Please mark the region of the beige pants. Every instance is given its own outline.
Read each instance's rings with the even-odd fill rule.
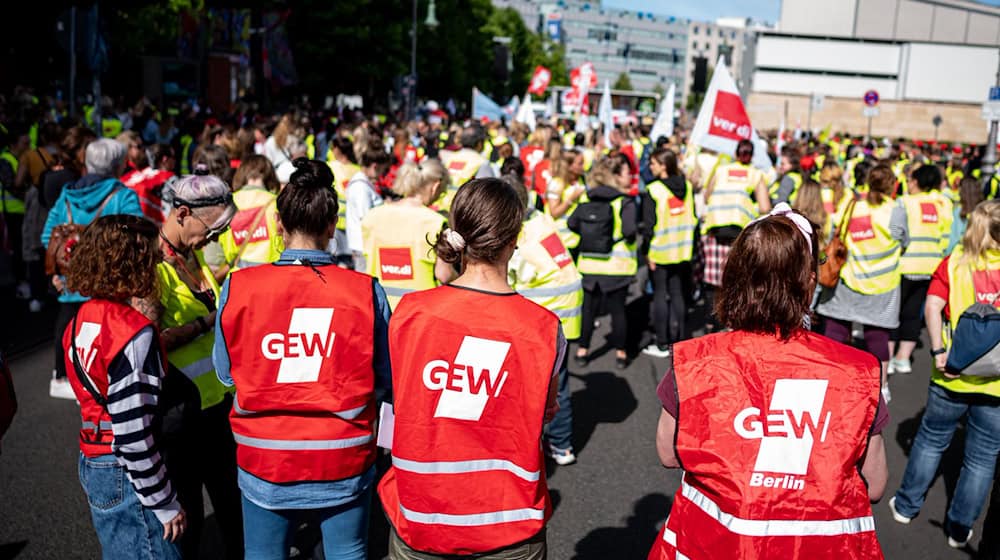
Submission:
[[[388,560],[458,560],[465,559],[488,560],[547,560],[546,530],[543,528],[540,532],[530,539],[501,550],[486,554],[465,556],[447,555],[437,555],[416,551],[409,547],[398,535],[395,530],[391,531]]]

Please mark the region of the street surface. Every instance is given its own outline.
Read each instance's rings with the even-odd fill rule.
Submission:
[[[556,508],[548,529],[550,558],[588,560],[643,559],[666,516],[681,473],[660,467],[654,447],[655,428],[660,408],[654,391],[667,362],[639,355],[622,373],[613,368],[613,352],[606,352],[583,370],[571,365],[576,444],[579,463],[560,468],[550,462],[549,481]],[[77,405],[71,401],[51,399],[47,394],[52,351],[48,345],[14,359],[12,366],[21,408],[3,445],[0,467],[0,559],[99,558],[99,550],[77,474]],[[949,492],[954,486],[961,460],[961,428],[944,462],[947,475],[937,478],[921,515],[906,527],[893,522],[885,502],[897,488],[925,401],[930,362],[926,349],[918,349],[913,374],[892,377],[891,423],[885,432],[891,476],[886,498],[874,507],[879,537],[888,559],[969,559],[972,552],[949,549],[941,528]],[[384,557],[386,526],[376,505],[372,526],[371,559]],[[214,539],[208,536],[203,547],[205,558],[216,558]],[[606,325],[594,337],[595,352],[600,352]],[[976,525],[972,543],[978,547],[982,521]]]

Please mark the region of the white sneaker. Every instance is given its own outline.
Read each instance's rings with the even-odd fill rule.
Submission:
[[[895,505],[895,501],[896,499],[894,495],[889,501],[888,504],[892,514],[893,519],[897,522],[901,524],[909,524],[913,518],[904,516],[897,511]]]
[[[563,466],[572,464],[576,462],[576,457],[571,450],[565,449],[559,449],[549,444],[549,455],[558,465]]]
[[[50,389],[49,391],[50,397],[71,400],[76,400],[76,397],[67,378],[52,378],[50,381]]]
[[[881,391],[884,401],[888,404],[891,400],[891,394],[890,389],[888,383],[882,386]]]
[[[964,541],[958,541],[950,536],[948,538],[948,545],[952,548],[958,549],[967,546],[972,537],[973,531],[971,528],[969,532]]]
[[[893,367],[895,372],[898,373],[908,374],[912,373],[912,365],[910,360],[898,359],[893,358],[890,363],[893,364],[889,367]]]
[[[26,282],[22,282],[17,285],[15,296],[19,299],[25,300],[30,299],[31,295],[30,285]]]
[[[32,299],[29,303],[29,311],[33,313],[37,313],[42,311],[43,305],[41,301],[36,299]]]
[[[888,363],[886,370],[886,375],[892,375],[896,373],[896,362],[895,358],[891,358]]]
[[[641,352],[652,357],[663,358],[669,357],[671,353],[669,348],[660,348],[657,344],[653,343],[644,348]]]

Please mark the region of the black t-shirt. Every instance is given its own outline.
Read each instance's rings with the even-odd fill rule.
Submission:
[[[79,176],[74,170],[68,169],[62,169],[60,170],[49,170],[43,173],[41,177],[41,183],[39,191],[39,198],[42,205],[47,209],[51,209],[53,205],[58,199],[63,189],[67,184],[71,184],[78,180]]]

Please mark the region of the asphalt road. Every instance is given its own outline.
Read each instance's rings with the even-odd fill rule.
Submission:
[[[659,408],[654,390],[666,363],[639,355],[624,372],[614,370],[612,353],[605,353],[583,370],[571,366],[575,435],[579,463],[564,468],[550,464],[549,483],[557,507],[548,529],[550,559],[644,559],[665,517],[680,480],[680,472],[660,467],[653,444]],[[52,348],[43,347],[17,358],[12,364],[21,408],[0,454],[0,559],[98,558],[99,552],[85,500],[77,479],[77,405],[73,402],[48,398],[47,392]],[[878,534],[887,558],[915,559],[972,558],[972,552],[948,549],[941,527],[948,497],[961,463],[961,429],[942,467],[944,472],[931,489],[921,515],[908,526],[893,523],[885,501],[874,506]],[[897,488],[925,401],[929,375],[929,359],[926,350],[918,350],[913,374],[892,377],[891,423],[885,432],[890,470],[889,493]],[[386,527],[377,508],[373,513],[371,558],[384,557]],[[217,557],[211,534],[203,547],[206,559]],[[979,546],[981,522],[976,525],[973,544]],[[599,333],[593,345],[604,343]]]

